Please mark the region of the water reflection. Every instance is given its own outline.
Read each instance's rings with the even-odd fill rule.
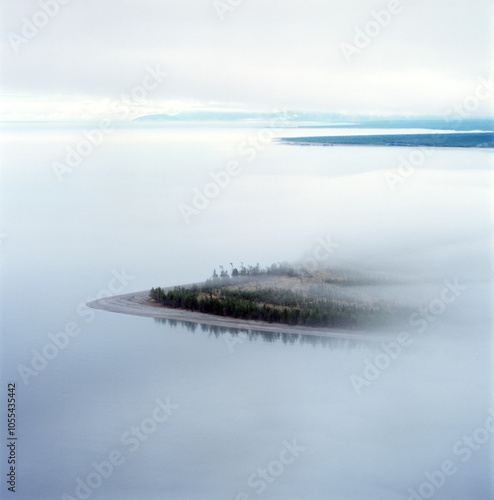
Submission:
[[[16,367],[19,362],[31,368],[32,351],[41,353],[68,321],[76,321],[83,331],[19,391],[20,432],[30,451],[22,454],[22,477],[18,500],[75,497],[76,478],[86,479],[121,443],[121,434],[151,417],[156,397],[181,405],[178,413],[155,432],[89,497],[106,500],[209,499],[258,497],[246,479],[278,457],[284,439],[307,447],[307,451],[272,483],[262,499],[407,499],[410,486],[416,491],[448,458],[459,468],[434,495],[435,500],[490,498],[491,439],[466,462],[452,452],[454,444],[483,426],[491,406],[490,284],[473,280],[490,273],[490,185],[487,154],[473,151],[439,151],[392,192],[381,169],[397,169],[403,150],[274,147],[264,150],[241,175],[197,217],[197,223],[187,226],[176,210],[181,203],[190,203],[196,178],[209,183],[208,172],[222,170],[242,139],[234,136],[229,151],[218,148],[230,140],[226,132],[215,143],[209,134],[164,132],[120,133],[59,183],[50,166],[73,140],[72,134],[33,131],[7,138],[2,176],[2,207],[12,215],[1,230],[11,236],[2,248],[3,268],[2,331],[7,332],[3,370],[21,383]],[[75,312],[78,304],[108,285],[112,270],[125,270],[135,277],[128,292],[166,283],[189,283],[208,277],[214,266],[235,259],[264,264],[314,255],[319,239],[332,235],[339,246],[327,262],[437,279],[438,284],[404,289],[385,287],[383,295],[419,306],[425,301],[431,321],[422,335],[423,320],[406,328],[414,342],[357,396],[351,377],[366,377],[368,362],[375,362],[379,345],[369,341],[241,330],[200,324],[97,312],[93,322]],[[466,287],[455,303],[439,304],[445,278]],[[393,341],[402,329],[389,325],[389,339]]]
[[[154,322],[174,328],[182,326],[194,334],[200,328],[201,333],[206,333],[217,338],[224,337],[226,342],[241,343],[245,341],[256,341],[260,340],[269,343],[281,342],[286,345],[293,345],[298,344],[307,345],[311,345],[315,347],[323,346],[331,349],[353,349],[361,347],[373,341],[370,338],[368,342],[363,340],[352,338],[325,337],[312,334],[308,335],[298,334],[291,334],[283,332],[267,332],[256,330],[231,328],[208,324],[174,320],[165,318],[154,318]]]

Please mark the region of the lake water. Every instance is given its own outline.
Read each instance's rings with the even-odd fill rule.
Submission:
[[[4,385],[17,383],[16,499],[21,500],[86,498],[108,500],[242,500],[258,498],[281,500],[395,500],[415,498],[486,500],[494,496],[492,476],[493,425],[490,262],[492,153],[478,150],[437,150],[355,147],[302,147],[267,143],[272,136],[324,135],[335,130],[124,127],[105,133],[102,144],[88,148],[81,126],[47,127],[37,125],[2,129],[2,241],[2,365]],[[407,325],[386,330],[388,343],[335,340],[315,344],[291,338],[267,338],[86,309],[83,303],[109,293],[121,293],[204,280],[221,266],[298,260],[381,271],[419,278],[421,283],[408,290],[383,287],[379,292],[417,305],[417,313]],[[87,155],[70,171],[61,170],[70,147]],[[6,430],[6,411],[2,411],[2,428]]]

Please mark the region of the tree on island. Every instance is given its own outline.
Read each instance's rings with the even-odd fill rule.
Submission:
[[[232,278],[222,265],[219,276],[215,269],[212,276],[204,284],[187,287],[177,287],[166,292],[161,288],[153,288],[150,293],[150,298],[156,302],[168,307],[179,308],[210,314],[250,320],[260,320],[272,323],[278,323],[316,327],[353,327],[376,324],[389,317],[392,311],[385,303],[372,304],[368,302],[340,299],[334,285],[335,275],[331,273],[326,280],[311,286],[310,291],[296,291],[287,285],[276,288],[269,286],[262,286],[265,277],[277,277],[298,278],[310,276],[307,271],[285,263],[274,264],[264,269],[258,265],[245,267],[241,262],[240,273],[230,262],[232,269]],[[344,284],[360,284],[362,277],[347,278],[340,276]],[[402,310],[396,310],[401,315],[408,314]],[[276,283],[276,278],[268,283]],[[243,283],[249,286],[242,288]]]

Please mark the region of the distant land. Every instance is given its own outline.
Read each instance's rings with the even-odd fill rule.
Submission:
[[[275,119],[282,119],[286,118],[292,120],[297,119],[297,114],[287,112],[280,110],[279,113],[248,112],[236,111],[195,111],[147,115],[133,119],[136,121],[164,121],[169,122],[194,121],[209,121],[213,122],[218,121],[267,121]]]
[[[325,146],[377,146],[400,147],[431,147],[454,148],[494,148],[494,133],[490,132],[466,132],[464,133],[447,133],[443,134],[439,133],[427,134],[394,134],[339,136],[299,137],[280,138],[279,142],[287,144],[314,146],[312,145]]]
[[[380,129],[387,128],[414,128],[441,130],[474,131],[494,131],[494,118],[461,119],[425,116],[426,117],[411,117],[393,116],[378,118],[370,116],[350,115],[331,113],[305,112],[281,110],[277,112],[266,113],[262,112],[227,111],[195,111],[147,115],[135,118],[133,122],[150,123],[168,123],[172,124],[192,122],[234,122],[247,124],[260,124],[274,122],[276,126],[307,128],[376,128]]]

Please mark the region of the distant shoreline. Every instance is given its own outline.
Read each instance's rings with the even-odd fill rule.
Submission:
[[[377,339],[374,334],[363,331],[342,330],[274,324],[260,321],[243,320],[227,317],[217,316],[175,308],[170,308],[155,304],[149,300],[149,290],[104,298],[87,303],[90,308],[123,314],[154,318],[196,323],[232,329],[298,335],[306,335],[320,337],[374,341],[383,341],[387,339],[383,336]]]
[[[385,134],[338,136],[296,137],[286,137],[278,139],[279,144],[306,146],[375,146],[398,147],[421,147],[444,148],[476,148],[485,149],[494,148],[494,132],[462,132],[460,133],[407,134]]]

